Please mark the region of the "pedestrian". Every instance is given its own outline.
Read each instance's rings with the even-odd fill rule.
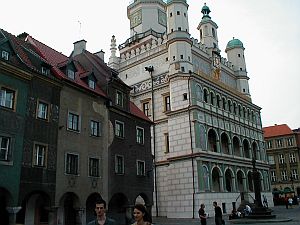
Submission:
[[[286,209],[288,209],[288,197],[286,195],[284,201],[285,201]]]
[[[137,204],[134,206],[134,210],[133,214],[135,221],[136,222],[131,225],[151,225],[151,218],[143,204]]]
[[[221,208],[216,204],[218,203],[214,201],[213,204],[215,211],[215,225],[222,225],[222,212]]]
[[[106,217],[106,204],[105,200],[101,199],[97,199],[95,202],[95,207],[96,219],[93,220],[88,223],[88,225],[117,225],[116,221],[110,218]]]
[[[293,200],[290,196],[288,199],[288,204],[290,207],[291,208],[292,208],[293,202]]]
[[[201,225],[205,225],[208,223],[206,222],[207,216],[204,209],[206,207],[204,206],[206,205],[202,204],[201,203],[200,208],[198,212],[201,223]]]

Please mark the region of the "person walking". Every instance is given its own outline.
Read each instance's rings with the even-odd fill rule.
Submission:
[[[201,203],[200,208],[198,212],[201,223],[201,225],[205,225],[208,223],[206,222],[207,216],[204,209],[206,207],[204,206],[206,205],[202,204]]]
[[[215,212],[215,225],[222,225],[222,212],[221,208],[216,204],[218,203],[214,201],[213,204]]]
[[[97,199],[95,202],[95,207],[96,219],[93,220],[88,223],[88,225],[117,225],[116,221],[110,218],[106,217],[106,204],[105,200],[101,199]]]
[[[136,222],[131,225],[151,225],[151,218],[143,204],[137,204],[134,206],[134,210],[133,214],[135,221]]]

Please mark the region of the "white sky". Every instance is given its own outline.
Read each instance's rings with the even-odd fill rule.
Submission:
[[[218,24],[218,38],[222,56],[226,58],[225,48],[228,41],[234,37],[239,39],[244,43],[247,69],[250,79],[249,84],[253,102],[262,108],[262,120],[263,126],[287,123],[292,129],[300,127],[300,76],[298,64],[300,64],[300,44],[300,0],[187,0],[190,8],[188,12],[191,36],[199,40],[199,33],[197,28],[202,16],[201,9],[205,1],[210,8],[212,20]],[[129,36],[130,31],[127,16],[127,7],[130,0],[87,0],[83,1],[75,0],[11,0],[2,2],[0,16],[1,28],[15,35],[25,32],[42,42],[68,56],[72,52],[74,42],[84,38],[87,42],[87,51],[96,52],[103,49],[105,53],[106,63],[110,54],[110,40],[112,35],[116,36],[117,44],[123,43]]]

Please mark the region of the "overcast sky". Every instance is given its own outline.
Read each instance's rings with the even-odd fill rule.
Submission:
[[[292,129],[300,127],[300,75],[299,71],[300,59],[300,0],[294,0],[187,0],[190,8],[188,12],[191,36],[199,40],[199,32],[197,28],[202,16],[201,9],[205,1],[210,8],[212,20],[218,24],[218,31],[219,45],[222,57],[226,57],[225,51],[226,43],[234,37],[239,39],[244,43],[247,71],[250,78],[249,84],[253,103],[261,107],[263,126],[287,123]],[[68,56],[72,52],[74,42],[84,38],[87,42],[87,50],[95,52],[104,49],[106,62],[110,54],[110,42],[112,34],[116,36],[117,44],[121,44],[129,37],[130,31],[127,16],[127,7],[130,0],[87,0],[83,1],[75,0],[11,0],[2,2],[0,16],[0,27],[15,35],[25,32],[42,42]]]

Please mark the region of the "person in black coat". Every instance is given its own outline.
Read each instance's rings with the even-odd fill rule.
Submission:
[[[205,225],[207,224],[206,222],[207,216],[204,209],[206,207],[204,206],[206,205],[202,204],[201,203],[200,208],[198,212],[201,223],[201,225]]]
[[[215,225],[222,225],[222,212],[221,208],[217,205],[217,202],[213,202],[213,204],[215,211]]]

